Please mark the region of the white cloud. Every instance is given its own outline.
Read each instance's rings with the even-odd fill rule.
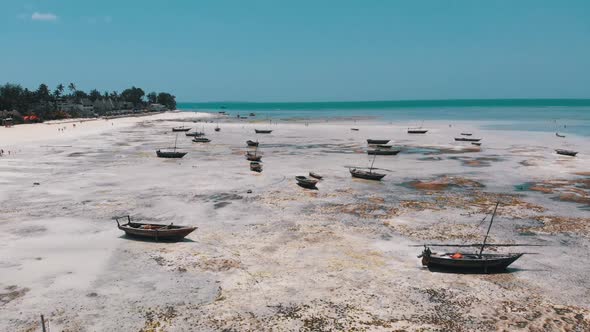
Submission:
[[[31,15],[31,19],[34,21],[41,21],[52,22],[57,21],[58,17],[54,14],[50,13],[45,13],[35,12]]]

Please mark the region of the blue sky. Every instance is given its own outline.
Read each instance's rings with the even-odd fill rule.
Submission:
[[[180,101],[287,101],[488,98],[590,98],[590,1],[497,0],[493,1],[389,0],[378,1],[316,0],[281,1],[113,0],[90,1],[72,0],[0,0],[0,82],[14,82],[33,89],[42,81],[53,87],[60,82],[75,82],[80,89],[121,90],[132,85],[143,87],[146,91],[172,91]]]

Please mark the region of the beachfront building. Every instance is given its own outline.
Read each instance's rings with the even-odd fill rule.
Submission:
[[[164,105],[155,103],[156,104],[150,104],[148,107],[148,111],[153,112],[157,112],[166,111],[166,107]]]

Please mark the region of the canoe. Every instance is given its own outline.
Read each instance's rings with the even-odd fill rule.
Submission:
[[[183,158],[187,153],[188,152],[169,151],[165,151],[157,150],[156,153],[158,158]]]
[[[261,130],[255,129],[255,133],[260,134],[269,134],[274,130]]]
[[[569,156],[575,157],[576,156],[578,152],[576,151],[561,149],[557,149],[555,150],[557,154]]]
[[[396,155],[402,150],[383,149],[377,149],[375,150],[369,150],[367,151],[368,155]]]
[[[254,153],[248,152],[247,151],[245,155],[247,160],[252,161],[260,161],[262,157],[262,155]]]
[[[254,142],[254,141],[249,140],[245,142],[248,144],[246,145],[251,146],[258,146],[259,144],[259,142],[258,141]]]
[[[317,184],[318,180],[310,178],[303,176],[296,176],[295,178],[297,182],[297,184],[303,187],[311,189],[315,189]]]
[[[387,174],[383,174],[370,171],[366,171],[352,168],[354,169],[349,170],[352,176],[353,177],[371,180],[375,180],[379,181]]]
[[[198,143],[206,143],[211,142],[211,140],[207,138],[203,137],[196,137],[191,141]]]
[[[426,248],[421,255],[422,259],[422,263],[424,266],[446,268],[456,270],[456,269],[467,270],[482,270],[487,273],[490,270],[503,270],[523,255],[522,253],[506,254],[479,254],[459,252],[453,253],[445,253],[439,254],[430,252],[430,248]]]
[[[386,144],[391,140],[387,139],[388,140],[380,139],[367,139],[367,143],[370,144]]]
[[[168,225],[160,224],[143,223],[131,222],[130,217],[127,215],[127,223],[121,225],[118,218],[115,219],[120,230],[124,231],[127,236],[137,237],[156,240],[157,241],[177,241],[181,240],[196,229],[198,228],[196,227],[175,225],[172,223]]]
[[[262,165],[261,163],[256,161],[252,161],[251,163],[250,161],[250,169],[251,171],[260,172],[258,173],[262,172]]]
[[[459,137],[460,138],[455,138],[455,141],[472,142],[478,142],[482,139],[473,138],[469,138]]]
[[[420,129],[409,129],[408,128],[407,133],[412,134],[424,134],[428,132],[428,130]]]
[[[314,172],[309,172],[309,176],[311,177],[319,180],[323,178],[322,176]]]
[[[172,131],[175,132],[186,132],[190,130],[192,128],[188,127],[176,127],[172,128]]]

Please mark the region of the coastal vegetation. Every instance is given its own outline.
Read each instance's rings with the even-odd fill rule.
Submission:
[[[118,115],[148,111],[159,111],[176,108],[175,96],[167,92],[151,92],[146,95],[143,89],[134,86],[124,90],[120,94],[116,91],[105,91],[101,93],[98,89],[93,89],[87,92],[78,89],[74,83],[70,83],[66,86],[59,83],[52,91],[47,84],[42,83],[36,90],[30,90],[18,84],[7,83],[0,86],[0,119],[12,119],[13,123],[33,122],[58,119]]]

